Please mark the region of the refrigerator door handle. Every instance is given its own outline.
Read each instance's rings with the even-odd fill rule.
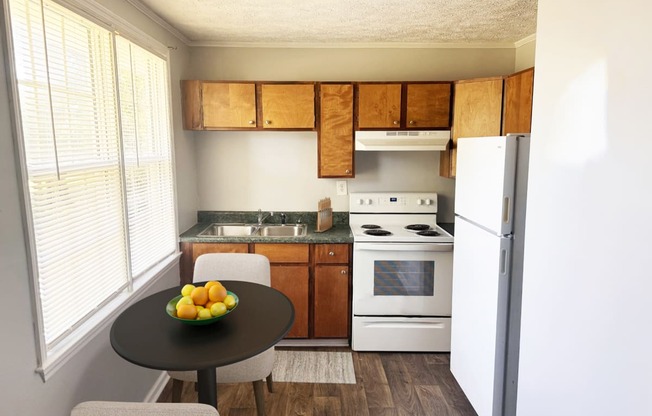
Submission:
[[[507,262],[508,260],[507,251],[504,247],[500,252],[500,274],[504,276],[507,272]]]
[[[505,196],[503,200],[503,223],[507,225],[510,221],[511,212],[510,209],[510,198],[509,196]]]

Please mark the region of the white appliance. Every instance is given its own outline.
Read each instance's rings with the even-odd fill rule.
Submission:
[[[529,146],[529,135],[508,135],[499,137],[465,138],[458,139],[455,211],[455,238],[456,248],[454,256],[452,321],[450,369],[479,416],[515,415],[516,409],[516,397],[522,278],[523,238],[524,234]]]
[[[352,301],[352,349],[358,351],[450,351],[451,292],[453,257],[453,237],[436,224],[437,202],[437,193],[421,193],[397,192],[393,193],[351,193],[350,198],[350,210],[349,223],[354,237],[353,254]]]

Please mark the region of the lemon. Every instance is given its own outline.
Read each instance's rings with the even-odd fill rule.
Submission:
[[[182,296],[189,296],[195,287],[195,286],[191,284],[187,284],[182,287],[181,292]]]
[[[184,305],[190,305],[194,307],[194,303],[191,297],[189,296],[184,296],[177,302],[176,306],[177,312],[181,306]]]
[[[236,305],[235,299],[232,295],[228,295],[224,298],[223,302],[227,308],[228,309],[230,310],[231,309]]]
[[[211,310],[203,308],[202,309],[198,311],[197,318],[197,319],[201,320],[204,319],[208,319],[212,318]]]
[[[216,317],[224,315],[227,311],[227,309],[224,303],[220,302],[216,302],[211,306],[210,310],[212,317]]]

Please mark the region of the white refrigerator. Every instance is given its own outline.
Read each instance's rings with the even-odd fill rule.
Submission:
[[[519,340],[525,217],[529,147],[529,135],[517,134],[498,137],[464,138],[458,139],[455,195],[455,246],[453,266],[453,277],[450,368],[457,381],[479,416],[515,415],[516,409]]]

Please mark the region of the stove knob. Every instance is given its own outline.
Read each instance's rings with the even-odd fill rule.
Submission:
[[[364,203],[363,199],[358,199],[357,202],[358,205],[363,205]]]
[[[367,199],[366,201],[367,205],[371,205],[372,203],[372,199]]]
[[[423,200],[419,198],[420,199],[417,199],[416,203],[418,204],[416,205],[421,205],[423,204]]]
[[[425,201],[426,205],[430,205],[432,204],[432,200],[430,199],[426,199]]]

